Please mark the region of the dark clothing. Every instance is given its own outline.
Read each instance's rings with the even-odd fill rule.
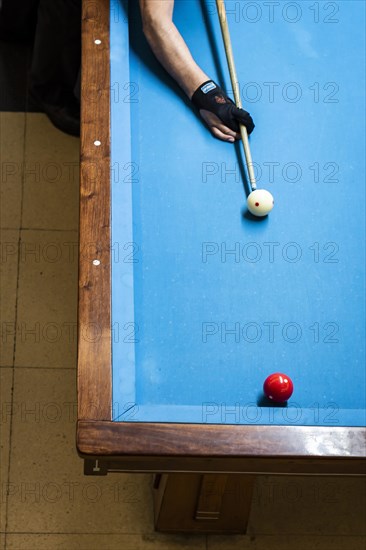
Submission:
[[[0,11],[0,39],[9,40],[28,40],[34,33],[34,42],[30,74],[30,90],[45,102],[55,105],[62,105],[68,102],[73,96],[74,89],[77,82],[80,68],[81,50],[81,0],[2,0]]]
[[[36,29],[30,76],[30,89],[46,102],[55,105],[61,105],[66,104],[74,98],[74,89],[77,81],[80,68],[81,50],[81,0],[39,0]]]
[[[37,11],[39,0],[0,0],[0,40],[19,41],[30,41],[33,37],[36,24]]]
[[[79,135],[80,129],[80,89],[81,41],[81,0],[0,0],[0,39],[18,41],[30,40],[34,36],[32,57],[29,78],[29,92],[33,101],[41,111],[45,112],[53,124],[63,131],[72,135]]]

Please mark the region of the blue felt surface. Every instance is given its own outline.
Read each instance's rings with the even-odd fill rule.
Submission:
[[[250,141],[260,187],[265,187],[275,195],[275,208],[268,218],[258,222],[245,214],[245,188],[240,167],[243,161],[240,148],[214,139],[191,108],[182,93],[158,65],[142,34],[137,2],[130,2],[128,22],[126,4],[113,0],[111,23],[112,194],[112,237],[113,403],[115,420],[284,424],[365,425],[365,317],[364,298],[365,178],[364,99],[365,3],[351,0],[330,3],[282,2],[270,12],[267,2],[227,2],[228,10],[235,10],[228,17],[244,105],[257,124]],[[227,89],[231,88],[216,11],[213,1],[176,0],[174,20],[199,64]],[[293,378],[295,390],[288,410],[263,406],[262,385],[268,373],[283,371]]]

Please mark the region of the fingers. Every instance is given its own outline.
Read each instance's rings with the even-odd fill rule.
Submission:
[[[213,113],[209,111],[205,110],[200,110],[201,116],[206,123],[212,133],[215,137],[224,141],[233,143],[235,140],[240,139],[240,133],[238,133],[228,127]]]
[[[235,137],[234,137],[230,135],[226,134],[216,127],[211,127],[210,129],[212,133],[215,137],[224,141],[231,142],[231,143],[235,142]]]

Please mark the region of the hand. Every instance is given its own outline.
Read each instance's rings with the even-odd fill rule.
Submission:
[[[234,131],[227,126],[222,122],[220,118],[213,113],[207,110],[202,109],[199,111],[202,118],[205,122],[213,135],[217,138],[232,143],[241,138],[240,133]]]
[[[254,129],[253,120],[248,112],[235,106],[234,102],[223,92],[223,90],[212,81],[207,81],[200,86],[194,93],[192,97],[192,103],[198,108],[201,115],[207,124],[214,136],[225,141],[233,142],[236,139],[240,139],[240,135],[239,124],[243,124],[246,128],[249,135]]]

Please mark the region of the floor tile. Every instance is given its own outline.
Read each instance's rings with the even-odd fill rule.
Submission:
[[[0,294],[1,329],[0,362],[0,366],[12,366],[13,362],[15,334],[16,304],[16,293],[17,287],[18,265],[19,237],[19,231],[15,230],[7,230],[3,229],[1,232],[0,277],[1,281]]]
[[[13,369],[9,368],[0,368],[0,384],[1,406],[0,429],[1,427],[0,438],[0,462],[1,466],[0,473],[1,500],[0,513],[0,531],[4,531],[6,522],[6,498],[8,479],[9,453],[10,445],[11,416],[12,384]]]
[[[25,121],[25,113],[18,113],[0,112],[0,132],[2,137],[0,146],[1,170],[0,178],[1,186],[1,227],[18,229],[20,227],[21,207],[22,177],[23,168]]]
[[[365,550],[365,537],[349,536],[345,537],[339,536],[295,536],[268,536],[257,536],[250,537],[246,536],[230,537],[217,537],[209,536],[207,550],[302,550]]]
[[[56,129],[44,114],[28,113],[26,117],[26,124],[24,178],[24,202],[22,224],[23,228],[61,229],[68,230],[76,230],[78,226],[79,178],[79,139],[68,135]]]
[[[246,535],[208,535],[207,540],[207,550],[256,550],[255,545],[255,541],[254,537],[250,537]]]
[[[94,477],[83,475],[83,462],[77,454],[75,445],[76,399],[76,377],[74,371],[59,369],[23,369],[15,369],[14,411],[9,484],[10,490],[8,509],[8,529],[10,533],[90,533],[123,533],[134,534],[153,533],[152,476],[147,474],[123,474]]]
[[[37,550],[137,550],[206,550],[205,537],[201,536],[182,536],[153,534],[143,535],[125,535],[105,534],[91,535],[87,534],[77,535],[51,534],[53,535],[27,535],[22,534],[8,536],[7,546],[7,550],[30,550],[30,548],[37,548]]]
[[[23,230],[21,234],[19,266],[19,279],[15,362],[15,366],[54,367],[76,368],[76,347],[77,299],[78,285],[77,232],[27,231]]]
[[[259,537],[255,542],[255,546],[254,550],[267,550],[271,548],[274,550],[298,550],[364,550],[366,541],[364,537],[350,536],[312,536],[270,537]]]
[[[248,530],[249,534],[292,535],[352,535],[364,536],[366,532],[366,479],[361,477],[307,477],[295,476],[291,477],[275,476],[259,476],[256,488]]]

